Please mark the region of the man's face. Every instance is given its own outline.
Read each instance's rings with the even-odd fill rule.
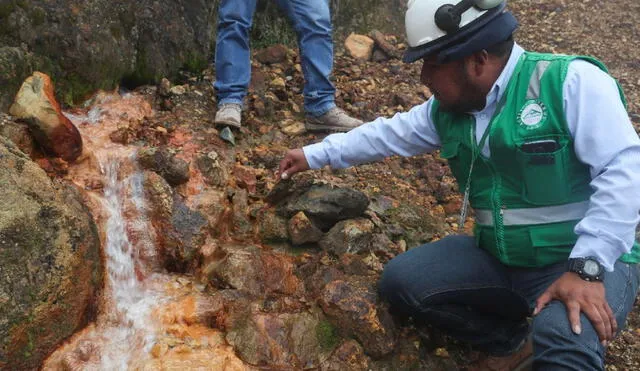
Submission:
[[[428,87],[439,102],[442,110],[455,113],[464,113],[484,108],[486,101],[486,95],[472,77],[467,69],[470,61],[466,59],[444,63],[437,63],[435,57],[428,57],[423,60],[423,65],[421,73],[421,82]]]

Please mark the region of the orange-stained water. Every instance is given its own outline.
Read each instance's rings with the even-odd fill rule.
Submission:
[[[137,146],[113,143],[108,135],[118,129],[140,123],[145,118],[154,114],[150,104],[141,96],[131,94],[124,96],[113,93],[100,93],[89,108],[66,114],[80,131],[84,142],[84,153],[69,169],[69,179],[86,190],[86,199],[99,227],[105,264],[105,286],[100,300],[98,318],[54,352],[43,364],[43,370],[242,370],[246,368],[226,343],[222,333],[207,326],[202,313],[207,304],[207,299],[201,292],[203,288],[190,277],[166,274],[159,265],[155,241],[161,231],[155,231],[147,215],[148,206],[143,193],[143,175],[136,163]],[[196,151],[188,133],[178,130],[172,139],[180,143],[184,150],[182,156],[189,161]],[[187,197],[202,190],[202,177],[193,173],[192,180],[181,189]]]

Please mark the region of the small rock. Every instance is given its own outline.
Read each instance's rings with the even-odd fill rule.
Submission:
[[[296,121],[287,125],[282,128],[282,132],[288,135],[293,136],[299,135],[307,131],[303,123],[299,122]]]
[[[374,30],[370,32],[371,39],[373,39],[377,47],[381,49],[387,56],[395,58],[399,58],[399,53],[397,49],[391,43],[387,41],[385,36],[379,30]]]
[[[450,356],[447,349],[446,348],[438,347],[434,352],[434,354],[438,357],[445,358],[449,358]]]
[[[389,58],[385,53],[380,50],[376,48],[373,52],[372,57],[372,61],[379,63],[382,62],[387,61]]]
[[[73,161],[82,153],[83,145],[82,138],[79,131],[63,113],[59,104],[55,99],[54,86],[49,76],[40,72],[34,72],[34,74],[25,80],[16,96],[13,104],[10,108],[9,113],[18,118],[26,121],[37,142],[48,152],[67,161]]]
[[[370,220],[362,218],[346,220],[337,223],[322,239],[319,243],[323,250],[332,252],[334,254],[339,256],[346,253],[355,254],[362,252],[370,251],[372,247],[371,244],[374,225]]]
[[[345,41],[345,47],[348,53],[354,58],[360,60],[367,61],[371,58],[373,51],[374,44],[374,40],[373,40],[367,36],[353,33],[351,33]]]
[[[163,78],[158,86],[157,92],[160,97],[165,97],[165,98],[170,96],[171,84],[171,83],[167,78]]]
[[[308,243],[314,243],[320,241],[324,233],[312,223],[302,211],[294,215],[288,222],[288,230],[291,240],[294,245],[300,245]]]
[[[264,64],[272,64],[284,62],[286,60],[287,52],[287,47],[281,44],[277,44],[258,51],[255,56],[256,60]]]
[[[219,137],[220,135],[220,138],[234,146],[235,146],[235,139],[233,134],[231,130],[228,126],[225,126],[220,132]]]
[[[170,93],[173,95],[182,95],[186,93],[186,89],[185,86],[181,85],[176,85],[178,86],[175,86],[170,89]]]
[[[239,186],[247,190],[251,194],[255,194],[257,181],[256,177],[256,173],[255,169],[248,167],[240,165],[235,165],[234,170],[234,175]]]
[[[271,86],[278,88],[285,88],[286,84],[285,80],[284,79],[280,77],[277,77],[271,81]]]
[[[144,169],[150,170],[155,172],[162,176],[170,185],[175,186],[182,184],[188,181],[189,177],[189,164],[185,161],[176,157],[165,148],[159,148],[152,147],[141,149],[138,153],[138,158],[139,162]]]

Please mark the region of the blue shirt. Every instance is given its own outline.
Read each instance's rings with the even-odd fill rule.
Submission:
[[[617,85],[614,79],[589,62],[577,60],[570,63],[563,89],[563,107],[578,159],[589,166],[592,179],[590,185],[594,190],[587,213],[574,229],[578,239],[569,257],[595,256],[608,271],[612,271],[615,262],[621,255],[630,251],[635,240],[635,230],[640,218],[640,141],[620,99]],[[396,114],[391,118],[379,118],[350,131],[327,136],[323,141],[303,148],[305,156],[311,168],[316,169],[328,165],[334,168],[341,168],[382,159],[391,155],[410,156],[431,152],[440,147],[440,140],[431,117],[432,96],[426,103],[413,107],[410,111]],[[470,112],[476,119],[476,140],[479,142],[510,79],[519,58],[525,50],[516,44],[505,67],[487,95],[485,108],[480,111]],[[486,158],[490,156],[488,140],[482,151]]]

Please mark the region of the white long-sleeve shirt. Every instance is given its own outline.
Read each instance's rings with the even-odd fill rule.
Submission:
[[[640,140],[632,126],[627,113],[620,99],[616,82],[608,75],[592,64],[581,59],[570,62],[563,88],[563,107],[578,159],[589,166],[592,179],[590,185],[594,190],[587,213],[574,229],[578,239],[569,257],[595,256],[608,271],[612,271],[614,263],[621,255],[630,251],[635,239],[635,230],[640,218]],[[441,143],[431,116],[433,97],[426,102],[391,118],[379,118],[348,132],[329,135],[322,142],[303,147],[305,156],[311,168],[316,169],[328,165],[335,169],[378,160],[394,155],[409,156],[431,152],[439,148]],[[519,58],[525,51],[516,44],[505,67],[487,96],[485,108],[480,111],[470,112],[476,119],[476,141],[479,142],[510,79]],[[482,149],[483,156],[490,157],[489,140]]]

